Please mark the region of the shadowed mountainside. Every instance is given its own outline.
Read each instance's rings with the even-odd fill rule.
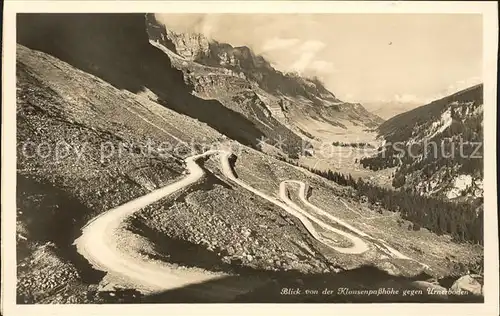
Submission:
[[[428,288],[438,291],[447,291],[440,284],[428,282],[430,276],[423,274],[411,278],[391,276],[386,272],[371,266],[363,266],[356,269],[334,273],[305,274],[295,271],[239,271],[240,276],[230,276],[220,279],[192,285],[149,296],[143,298],[142,303],[392,303],[416,303],[420,302],[431,303],[455,303],[460,302],[479,303],[485,301],[482,297],[470,295],[445,295],[428,293]],[[248,275],[265,280],[263,285],[248,293],[239,295],[229,302],[213,293],[209,289],[226,286],[238,288],[238,283],[244,285],[247,281]],[[300,290],[300,294],[292,294],[295,290]],[[356,295],[353,291],[360,291]],[[341,289],[348,290],[343,293]],[[368,295],[369,290],[372,294]]]
[[[158,96],[159,103],[178,112],[200,120],[229,137],[254,148],[258,139],[264,134],[243,116],[223,106],[219,101],[199,99],[191,94],[192,89],[184,83],[182,72],[172,67],[169,59],[158,49],[150,45],[146,30],[144,14],[18,14],[17,19],[17,42],[32,49],[43,51],[84,71],[99,77],[119,89],[125,89],[134,93],[148,89]]]

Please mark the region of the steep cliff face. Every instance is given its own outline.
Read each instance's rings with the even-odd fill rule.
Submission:
[[[195,61],[209,53],[210,47],[208,39],[200,34],[176,33],[170,30],[166,30],[166,37],[175,43],[175,47],[176,53],[185,58],[191,60]]]
[[[291,129],[307,130],[307,125],[317,125],[318,120],[324,126],[332,125],[346,130],[351,126],[357,126],[368,130],[377,126],[384,120],[365,110],[362,105],[343,102],[325,87],[321,81],[316,78],[306,78],[297,74],[280,72],[272,67],[270,63],[261,56],[257,55],[248,47],[234,47],[229,44],[210,40],[200,34],[186,33],[178,33],[168,29],[156,20],[153,15],[148,15],[148,28],[151,41],[170,56],[173,64],[184,72],[185,79],[195,87],[195,91],[203,97],[226,101],[222,103],[231,108],[238,109],[239,105],[227,101],[227,94],[235,95],[246,90],[245,95],[250,95],[247,91],[253,91],[252,98],[260,101],[255,106]],[[234,100],[240,98],[228,98]]]
[[[261,88],[269,93],[305,97],[314,100],[316,96],[327,102],[337,103],[340,102],[333,93],[327,90],[319,80],[306,78],[293,74],[285,74],[273,68],[270,63],[261,56],[257,55],[248,47],[244,46],[238,47],[234,47],[229,44],[212,41],[209,42],[207,38],[200,34],[184,33],[177,33],[167,29],[165,37],[169,39],[174,45],[177,53],[187,59],[209,66],[229,69],[238,73],[243,73],[246,78],[254,82]]]
[[[209,53],[210,45],[208,39],[200,34],[178,33],[166,28],[165,26],[157,21],[153,13],[146,14],[147,32],[151,40],[156,41],[173,52],[186,59],[193,61],[201,58]]]

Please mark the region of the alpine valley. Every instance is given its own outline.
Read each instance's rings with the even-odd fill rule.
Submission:
[[[280,71],[249,47],[237,47],[210,39],[201,34],[179,32],[162,25],[153,14],[18,14],[17,19],[17,304],[54,303],[326,302],[483,302],[483,166],[482,153],[483,131],[483,88],[481,84],[385,120],[365,109],[362,104],[341,100],[318,79]],[[367,290],[392,287],[397,294],[383,295],[329,294],[280,295],[282,288],[334,289],[343,287]],[[463,147],[467,158],[449,154]],[[41,143],[45,145],[44,155],[37,154]],[[419,295],[405,295],[410,289]],[[466,295],[451,295],[462,290]]]

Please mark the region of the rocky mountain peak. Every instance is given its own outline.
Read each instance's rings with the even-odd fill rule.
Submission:
[[[285,95],[293,97],[299,96],[311,100],[317,105],[324,105],[328,106],[340,102],[333,93],[328,90],[318,78],[306,78],[294,73],[284,73],[272,67],[270,63],[262,56],[255,53],[250,47],[244,46],[235,47],[227,43],[223,43],[209,39],[202,34],[185,32],[179,32],[167,28],[155,19],[154,15],[148,13],[147,17],[148,31],[151,39],[158,42],[184,59],[208,66],[228,69],[236,73],[244,75],[249,81],[254,82],[263,90],[274,95]]]
[[[208,54],[210,48],[208,39],[201,34],[193,33],[177,33],[171,30],[167,29],[166,32],[166,37],[174,43],[176,53],[185,58],[191,60],[197,60]]]

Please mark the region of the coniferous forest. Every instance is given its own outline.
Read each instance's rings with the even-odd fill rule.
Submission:
[[[359,162],[365,168],[376,171],[388,168],[396,167],[393,183],[394,188],[404,188],[406,176],[419,177],[419,181],[428,181],[433,173],[442,173],[446,176],[451,170],[453,174],[467,174],[479,178],[483,178],[483,115],[480,109],[483,103],[483,85],[479,85],[450,96],[396,116],[383,123],[379,128],[379,133],[386,141],[383,147],[379,148],[377,154],[369,157],[363,157]],[[451,124],[445,126],[441,132],[437,132],[443,123],[437,120],[449,111]]]
[[[350,175],[344,175],[338,172],[326,171],[321,171],[309,168],[305,168],[310,171],[332,181],[344,186],[350,186],[356,189],[359,195],[365,195],[370,203],[380,202],[385,209],[395,212],[401,212],[401,217],[414,223],[414,227],[423,227],[437,234],[448,234],[455,240],[461,242],[470,242],[483,244],[483,210],[475,211],[479,205],[472,203],[458,203],[450,202],[437,198],[423,196],[407,191],[386,189],[368,182],[364,181],[360,178],[356,180]]]
[[[356,180],[351,175],[347,175],[329,170],[323,171],[303,166],[302,167],[317,175],[343,186],[350,186],[356,190],[359,197],[366,196],[370,203],[374,203],[379,202],[383,208],[393,212],[400,212],[402,218],[413,223],[413,229],[417,231],[421,227],[426,229],[439,235],[448,234],[457,242],[469,242],[483,244],[483,208],[478,208],[481,200],[475,203],[460,203],[447,201],[435,197],[423,196],[407,190],[395,190],[387,189],[365,181],[360,178]],[[294,161],[284,160],[290,163],[297,165]]]

